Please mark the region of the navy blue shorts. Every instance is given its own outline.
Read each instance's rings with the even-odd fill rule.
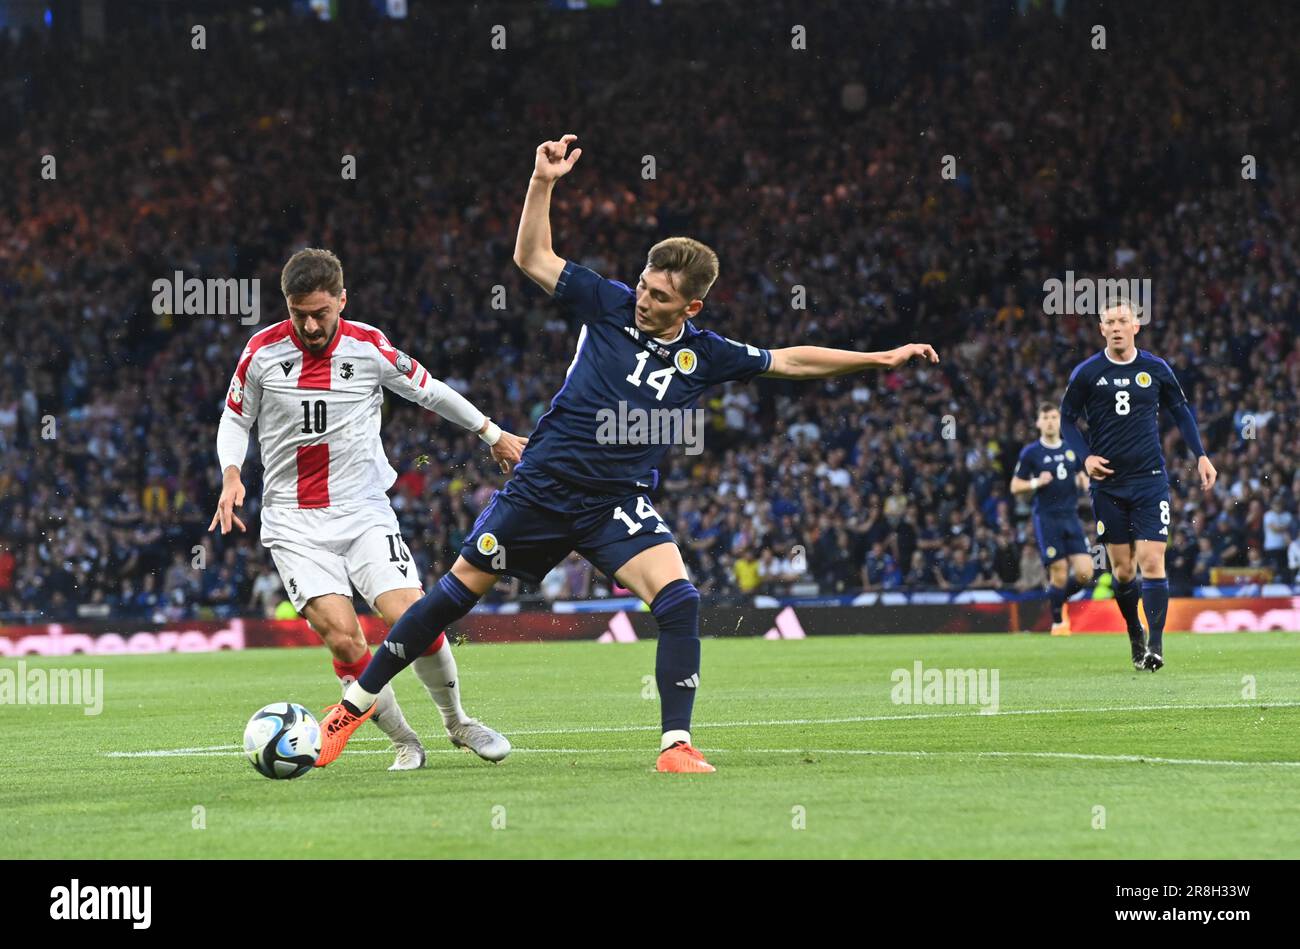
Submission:
[[[1106,544],[1129,544],[1139,540],[1168,543],[1171,515],[1167,477],[1153,477],[1149,480],[1108,487],[1105,482],[1092,482],[1090,487],[1093,509],[1097,522],[1097,535],[1100,542]]]
[[[490,573],[513,576],[536,584],[574,549],[609,577],[636,555],[658,544],[675,542],[671,530],[655,510],[647,493],[619,496],[593,494],[535,471],[521,477],[517,474],[502,490],[495,492],[475,522],[459,553],[471,564]]]
[[[1033,519],[1043,564],[1048,565],[1056,561],[1073,555],[1089,553],[1086,537],[1077,515],[1072,511],[1057,514],[1035,515]]]

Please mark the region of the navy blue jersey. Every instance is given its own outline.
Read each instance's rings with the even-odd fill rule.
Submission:
[[[1061,405],[1062,417],[1074,423],[1082,414],[1088,425],[1087,440],[1090,453],[1106,458],[1114,474],[1106,477],[1105,484],[1110,487],[1160,478],[1167,484],[1167,475],[1159,434],[1159,408],[1173,409],[1186,403],[1186,398],[1170,366],[1163,359],[1140,349],[1129,363],[1115,363],[1104,350],[1078,365],[1071,375]]]
[[[1025,480],[1032,480],[1044,471],[1049,471],[1054,479],[1033,494],[1033,513],[1037,516],[1066,515],[1077,516],[1078,489],[1074,479],[1082,469],[1083,459],[1078,457],[1077,453],[1063,443],[1054,448],[1044,445],[1040,439],[1023,448],[1013,473],[1015,477]]]
[[[526,479],[533,469],[601,495],[634,494],[657,488],[661,461],[670,444],[681,443],[682,426],[699,420],[685,417],[707,387],[733,380],[748,380],[771,368],[771,352],[700,330],[687,320],[677,341],[663,342],[649,338],[635,327],[635,295],[632,289],[569,260],[556,285],[555,298],[569,307],[583,322],[575,354],[561,388],[532,433],[517,472]]]

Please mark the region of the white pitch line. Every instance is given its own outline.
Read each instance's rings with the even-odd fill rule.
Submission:
[[[984,718],[1025,715],[1075,714],[1183,710],[1264,709],[1300,707],[1300,700],[1290,702],[1141,705],[1085,708],[1057,708],[985,711],[975,710],[953,712],[860,716],[813,719],[789,719],[710,723],[700,726],[702,730],[717,728],[846,724],[891,721],[966,718]],[[624,725],[620,726],[587,726],[568,728],[529,729],[509,730],[510,736],[564,734],[602,734],[659,731],[659,725]],[[217,752],[242,751],[242,745],[229,744],[138,752],[105,752],[107,757],[145,757],[197,755]],[[387,742],[389,738],[378,736],[359,736],[351,742]]]
[[[1171,758],[1141,755],[1117,755],[1040,751],[1005,751],[987,750],[941,751],[862,749],[818,749],[772,748],[737,749],[701,748],[711,754],[761,754],[846,755],[872,757],[941,758],[1003,758],[1058,759],[1112,763],[1136,763],[1184,766],[1277,767],[1300,767],[1300,761],[1255,761]],[[612,755],[621,754],[646,755],[645,749],[515,748],[512,754],[538,754],[563,755],[586,754]],[[217,751],[148,751],[144,752],[110,752],[106,756],[122,758],[157,757],[235,757],[243,752]],[[362,749],[352,751],[352,755],[387,755],[390,749]],[[462,749],[429,750],[429,754],[468,754]]]
[[[1143,755],[1111,755],[1064,752],[998,751],[987,750],[953,751],[838,749],[808,750],[791,749],[746,749],[735,753],[793,753],[814,755],[823,754],[827,755],[836,754],[868,756],[893,756],[917,758],[947,757],[1041,758],[1124,763],[1145,763],[1204,766],[1285,767],[1300,767],[1300,761],[1257,761],[1167,758]]]
[[[208,750],[188,749],[164,750],[133,752],[107,752],[104,756],[114,758],[192,757],[243,757],[242,747],[237,751],[206,749]],[[602,749],[525,748],[512,748],[511,754],[608,754],[629,753],[646,754],[645,748]],[[348,755],[382,755],[393,754],[392,749],[349,749]],[[449,748],[447,749],[426,749],[426,754],[473,754],[465,749]]]

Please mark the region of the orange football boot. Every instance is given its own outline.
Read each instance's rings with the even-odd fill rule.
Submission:
[[[680,741],[661,752],[657,762],[657,771],[675,773],[708,773],[717,771],[714,767],[708,763],[700,752],[685,742]]]
[[[343,750],[354,731],[371,717],[377,705],[377,701],[361,715],[352,714],[341,702],[326,709],[321,722],[322,744],[321,751],[315,764],[316,767],[323,767],[333,762]]]
[[[1051,636],[1070,636],[1072,633],[1069,617],[1068,602],[1062,605],[1062,621],[1058,624],[1054,623],[1051,628]]]

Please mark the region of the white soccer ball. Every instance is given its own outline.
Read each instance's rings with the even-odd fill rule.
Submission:
[[[321,731],[316,719],[305,707],[296,703],[278,702],[266,706],[254,714],[247,724],[244,734],[244,750],[254,768],[267,777],[273,779],[294,779],[313,770],[321,749]]]

